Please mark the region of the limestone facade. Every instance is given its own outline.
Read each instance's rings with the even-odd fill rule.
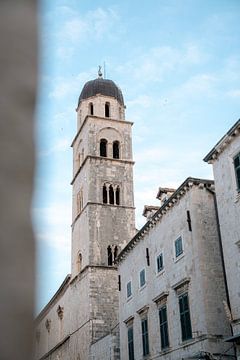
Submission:
[[[214,354],[218,358],[222,353],[222,359],[232,358],[232,352],[226,351],[230,346],[223,342],[224,338],[231,335],[230,326],[224,310],[224,303],[227,299],[223,273],[214,199],[214,186],[212,181],[188,178],[162,205],[146,224],[135,236],[119,255],[119,274],[121,278],[121,288],[119,304],[120,347],[121,359],[165,359],[172,360],[185,359],[202,354]],[[181,308],[180,302],[185,298],[185,310]],[[165,310],[165,319],[160,320],[160,313]],[[144,282],[141,273],[144,272]]]
[[[119,359],[118,314],[118,276],[115,262],[118,254],[135,234],[135,216],[133,196],[132,151],[131,122],[125,121],[124,106],[120,91],[112,81],[108,90],[109,81],[101,78],[92,81],[92,89],[103,85],[110,95],[101,92],[89,97],[81,93],[77,109],[77,133],[72,143],[73,151],[73,177],[72,184],[73,188],[72,207],[72,266],[71,273],[50,302],[37,317],[36,340],[36,359],[67,360],[78,360],[99,359],[111,349],[109,359]],[[111,96],[113,89],[119,98]]]
[[[238,359],[240,359],[240,172],[238,164],[240,157],[240,119],[234,125],[215,146],[205,158],[204,160],[212,164],[213,168],[216,191],[219,221],[220,225],[226,277],[229,295],[229,302],[231,323],[238,352]]]

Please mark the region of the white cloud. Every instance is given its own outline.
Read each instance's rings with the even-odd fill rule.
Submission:
[[[233,89],[235,90],[231,90],[226,93],[227,96],[234,98],[240,98],[240,89]]]
[[[116,30],[116,22],[118,18],[116,11],[111,8],[101,9],[103,8],[98,8],[94,10],[87,12],[84,16],[80,14],[72,12],[70,16],[66,19],[61,28],[58,34],[58,40],[62,42],[70,42],[77,45],[83,41],[99,40],[105,36],[111,36],[111,29],[114,25]]]
[[[71,231],[70,227],[71,221],[71,203],[51,203],[48,207],[38,208],[33,209],[33,215],[35,226],[35,230],[37,241],[46,243],[50,247],[57,249],[61,249],[70,252],[71,242]],[[40,225],[44,223],[44,227]]]
[[[152,82],[161,81],[176,70],[188,67],[188,66],[202,64],[206,62],[209,56],[196,45],[190,44],[186,44],[180,48],[177,48],[169,46],[154,47],[147,51],[147,53],[143,51],[138,57],[137,53],[134,57],[134,60],[130,60],[123,65],[117,67],[117,70],[122,74],[126,74],[132,78],[134,78],[141,84],[148,82]]]
[[[60,139],[51,147],[50,148],[43,151],[40,151],[38,155],[41,157],[46,156],[48,156],[54,153],[64,152],[69,149],[70,139],[66,138],[61,138],[63,139]]]

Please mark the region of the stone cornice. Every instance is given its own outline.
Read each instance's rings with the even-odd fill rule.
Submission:
[[[71,146],[72,148],[74,144],[84,126],[87,122],[88,119],[94,119],[94,121],[98,120],[115,123],[117,122],[120,123],[128,124],[132,126],[133,124],[133,122],[111,118],[102,117],[91,115],[87,115],[84,119],[80,127],[71,144]]]
[[[120,208],[131,209],[135,209],[135,207],[129,206],[120,205],[108,204],[98,202],[94,202],[88,201],[81,211],[75,218],[72,223],[71,227],[75,227],[74,226],[76,222],[83,212],[88,205],[100,205],[104,207],[113,207]]]
[[[220,140],[213,148],[205,157],[203,160],[204,161],[209,163],[213,163],[218,157],[220,153],[222,153],[229,143],[240,134],[240,118],[230,129]]]
[[[70,184],[73,185],[73,184],[80,172],[83,166],[86,162],[89,159],[93,159],[107,161],[115,162],[120,163],[124,163],[124,164],[128,163],[133,165],[136,163],[132,160],[122,159],[118,159],[106,157],[97,156],[93,155],[87,155],[84,159],[84,160],[74,176]]]
[[[119,254],[116,262],[117,264],[121,263],[128,254],[137,244],[139,242],[144,239],[145,235],[149,233],[149,232],[162,218],[166,213],[168,211],[175,206],[178,202],[192,186],[197,186],[200,188],[209,188],[214,190],[214,181],[211,180],[188,177],[172,195],[160,208],[142,228],[136,234]]]
[[[66,337],[55,346],[44,355],[38,360],[43,360],[47,359],[50,355],[60,347],[70,339],[70,335],[67,335]]]

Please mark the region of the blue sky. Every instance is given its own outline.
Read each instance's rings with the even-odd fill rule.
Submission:
[[[144,222],[142,215],[143,206],[157,204],[156,195],[159,186],[178,187],[188,176],[212,178],[212,168],[201,160],[240,116],[240,2],[236,0],[169,0],[117,1],[41,0],[39,10],[40,46],[40,61],[38,102],[36,112],[37,161],[33,215],[38,250],[37,293],[37,310],[41,309],[50,299],[70,270],[71,238],[71,197],[72,155],[71,142],[76,132],[76,107],[79,95],[85,82],[97,77],[98,65],[106,64],[106,77],[115,81],[122,89],[126,105],[126,119],[134,122],[133,132],[134,176],[136,222],[138,229]]]

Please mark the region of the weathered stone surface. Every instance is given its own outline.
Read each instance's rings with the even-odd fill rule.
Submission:
[[[220,253],[213,194],[209,192],[206,188],[193,185],[156,223],[126,256],[119,266],[122,284],[122,290],[120,294],[120,313],[119,317],[120,329],[121,359],[124,360],[128,358],[127,333],[127,326],[126,321],[133,318],[134,339],[135,359],[143,359],[142,349],[141,316],[138,309],[147,308],[150,353],[150,358],[175,360],[185,358],[202,350],[214,353],[220,353],[229,348],[219,338],[230,335],[230,328],[224,311],[223,302],[226,298]],[[178,288],[180,288],[181,282],[186,284],[184,289],[188,292],[191,318],[193,339],[182,343],[178,298]],[[155,299],[162,294],[166,294],[170,346],[168,350],[162,352],[161,347],[158,308]],[[175,253],[174,242],[180,235],[183,240],[183,254],[176,258]],[[157,274],[156,258],[162,251],[164,259],[164,270]],[[140,289],[139,280],[139,273],[144,267],[146,272],[146,285]],[[128,299],[126,286],[130,280],[132,284],[132,296]],[[189,231],[187,220],[187,210],[190,211],[192,231]],[[146,248],[149,248],[150,266],[147,265]]]

